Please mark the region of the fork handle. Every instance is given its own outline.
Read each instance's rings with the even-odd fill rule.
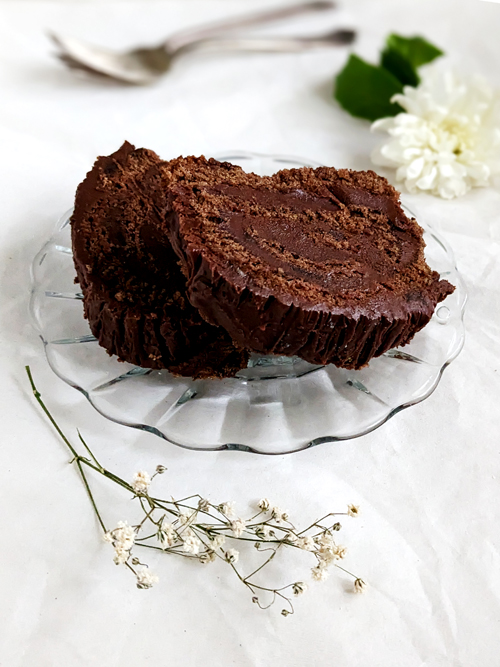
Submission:
[[[281,37],[259,38],[222,38],[204,39],[184,45],[171,55],[176,56],[186,53],[197,51],[215,52],[224,51],[288,52],[299,52],[331,46],[349,45],[355,38],[355,32],[351,30],[338,30],[331,33],[318,36],[304,37]]]
[[[334,8],[336,4],[333,0],[314,0],[316,1],[303,2],[293,5],[236,17],[231,19],[219,21],[198,29],[190,29],[176,33],[167,39],[164,44],[167,51],[175,51],[201,39],[219,35],[222,32],[260,25],[314,11],[321,11]]]

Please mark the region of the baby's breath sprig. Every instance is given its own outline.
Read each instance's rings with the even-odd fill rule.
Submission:
[[[62,431],[50,413],[34,383],[30,369],[26,367],[33,394],[45,414],[73,456],[71,462],[76,465],[97,518],[104,534],[104,540],[113,547],[114,564],[126,566],[135,575],[138,589],[150,589],[159,579],[136,555],[136,548],[143,547],[190,559],[206,565],[218,560],[228,565],[250,593],[252,602],[262,609],[267,609],[279,599],[285,605],[281,612],[284,617],[294,613],[293,598],[301,595],[308,589],[305,582],[299,580],[283,586],[273,587],[262,585],[261,572],[276,556],[278,552],[286,548],[309,552],[317,562],[311,570],[312,578],[318,582],[326,579],[332,566],[341,570],[353,578],[353,591],[360,593],[366,589],[366,582],[338,564],[346,557],[346,548],[336,542],[334,535],[342,528],[336,518],[339,514],[355,518],[360,512],[357,506],[349,505],[346,512],[327,514],[304,529],[298,530],[291,521],[287,512],[274,505],[266,498],[259,501],[254,514],[247,519],[237,516],[233,502],[214,503],[198,494],[179,499],[163,500],[152,495],[151,488],[154,478],[166,472],[165,466],[158,465],[153,475],[145,471],[137,471],[130,483],[104,468],[97,460],[79,432],[79,439],[86,452],[85,456],[79,453]],[[139,524],[130,525],[125,521],[118,521],[114,529],[108,530],[95,501],[85,471],[87,467],[123,488],[139,503],[144,514]],[[234,548],[240,542],[240,549],[251,546],[264,555],[264,561],[249,574],[243,574],[239,550]]]

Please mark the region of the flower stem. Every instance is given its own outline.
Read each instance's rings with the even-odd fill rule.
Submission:
[[[100,472],[103,473],[104,469],[102,465],[98,462],[95,456],[88,446],[80,432],[78,428],[77,431],[80,440],[92,459],[98,467]]]
[[[72,455],[71,463],[75,463],[96,517],[104,533],[108,532],[93,495],[85,469],[87,467],[113,482],[131,494],[133,499],[139,501],[144,517],[137,526],[130,526],[120,521],[118,527],[107,536],[115,549],[115,563],[122,563],[137,576],[139,588],[150,588],[155,577],[145,580],[141,579],[143,572],[134,570],[133,565],[142,564],[136,557],[131,557],[132,544],[142,547],[180,556],[205,563],[215,560],[214,555],[219,559],[229,563],[236,576],[253,595],[252,601],[262,609],[268,608],[279,598],[286,602],[290,610],[281,610],[284,616],[294,612],[292,601],[283,592],[295,585],[289,584],[280,588],[272,588],[256,584],[252,579],[273,560],[277,552],[284,546],[300,550],[306,548],[293,543],[290,538],[292,534],[297,537],[317,528],[308,540],[314,539],[316,546],[314,552],[319,559],[321,541],[315,540],[318,535],[333,529],[320,524],[327,519],[344,513],[329,513],[299,533],[290,521],[271,523],[275,517],[262,518],[260,524],[256,518],[266,513],[259,512],[246,522],[244,533],[236,535],[231,517],[220,510],[224,505],[217,506],[205,500],[197,493],[178,500],[164,500],[150,496],[148,491],[136,491],[132,485],[100,464],[81,434],[77,431],[80,442],[88,455],[79,454],[57,423],[44,402],[40,393],[36,387],[29,366],[25,366],[34,397],[44,413]],[[213,548],[214,540],[219,540],[222,536],[226,539],[254,543],[257,548],[264,547],[261,551],[271,552],[264,562],[247,576],[242,576],[221,545]],[[167,516],[176,518],[171,520],[176,539],[171,547],[165,548],[164,539],[160,531]],[[259,590],[273,595],[269,605],[263,605],[255,595]],[[151,529],[148,522],[156,527],[155,532],[144,537],[137,537],[142,529],[149,533]],[[196,550],[186,540],[194,534],[199,541]],[[162,546],[145,542],[156,537]],[[356,579],[354,574],[339,565],[334,565]],[[132,541],[127,546],[119,534]],[[271,539],[259,539],[259,534],[268,535]],[[127,533],[131,528],[133,533],[133,539]],[[190,501],[198,507],[192,507],[186,503]],[[208,517],[214,523],[205,523]],[[156,512],[163,515],[158,519]],[[202,545],[202,553],[197,553]]]
[[[97,518],[105,534],[107,531],[106,527],[99,512],[92,493],[84,472],[82,466],[81,461],[77,459],[76,462],[78,468],[85,487],[93,508]]]
[[[98,520],[104,532],[107,532],[105,525],[101,517],[97,507],[92,493],[82,466],[82,462],[96,469],[92,464],[78,454],[58,425],[50,412],[46,406],[39,392],[36,387],[32,376],[30,366],[25,367],[30,383],[35,398],[53,426],[73,455],[73,461],[76,463],[86,490]],[[83,440],[80,436],[82,442],[98,466],[100,466]],[[99,472],[104,469],[100,468]]]
[[[54,419],[43,401],[40,393],[35,386],[30,367],[25,365],[25,369],[27,373],[34,396],[40,406],[56,430],[75,458],[78,458],[78,454],[67,438],[58,425]]]
[[[244,579],[245,583],[247,581],[253,576],[267,565],[275,556],[278,550],[281,545],[277,545],[279,546],[275,549],[273,549],[271,554],[267,560],[262,563],[259,567],[250,574],[245,577]]]

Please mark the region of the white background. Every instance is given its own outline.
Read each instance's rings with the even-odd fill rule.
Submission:
[[[156,40],[183,26],[270,4],[262,0],[193,0],[68,3],[39,0],[0,2],[0,220],[2,409],[0,462],[1,526],[0,571],[0,665],[6,667],[174,665],[436,667],[497,667],[500,663],[499,481],[500,195],[497,188],[477,190],[458,201],[446,202],[427,196],[409,197],[412,207],[435,224],[452,244],[469,290],[466,347],[430,398],[366,437],[285,457],[268,458],[244,453],[188,453],[155,438],[107,422],[91,409],[83,397],[54,377],[44,360],[42,347],[28,320],[29,263],[72,200],[75,189],[97,155],[114,151],[125,138],[169,158],[181,154],[213,153],[235,148],[300,155],[337,166],[369,168],[369,152],[376,141],[365,123],[346,116],[331,99],[332,77],[346,59],[346,50],[282,56],[247,55],[184,59],[159,85],[143,89],[109,86],[77,79],[52,58],[44,30],[51,29],[116,47]],[[170,468],[157,484],[157,494],[180,496],[196,491],[218,501],[234,498],[243,514],[251,501],[267,495],[301,524],[352,502],[362,505],[363,517],[346,523],[342,539],[350,550],[346,564],[371,584],[365,597],[349,593],[350,581],[341,575],[315,585],[297,603],[295,617],[281,618],[278,607],[261,613],[222,564],[203,567],[166,557],[147,560],[162,579],[152,591],[137,591],[129,572],[112,564],[110,547],[102,543],[85,493],[65,451],[32,402],[23,368],[30,363],[40,389],[61,424],[73,437],[78,426],[105,465],[130,478],[139,467],[151,470],[161,461]],[[350,0],[342,12],[292,25],[286,29],[317,31],[342,24],[360,30],[356,51],[373,60],[387,33],[422,34],[448,52],[450,66],[483,74],[500,88],[499,46],[500,8],[491,3],[462,0]],[[98,479],[94,485],[109,524],[131,515],[131,503]],[[312,561],[306,555],[286,560],[285,580],[306,577]]]

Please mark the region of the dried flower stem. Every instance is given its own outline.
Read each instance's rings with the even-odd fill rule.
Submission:
[[[80,455],[53,418],[36,387],[29,366],[26,370],[35,399],[72,455],[71,463],[75,463],[106,541],[112,544],[115,550],[114,563],[125,565],[136,577],[137,588],[150,588],[158,579],[132,552],[135,546],[156,550],[205,563],[220,560],[230,565],[237,577],[252,594],[252,601],[261,609],[269,608],[279,597],[289,607],[280,611],[284,617],[295,612],[291,599],[284,591],[291,591],[296,597],[308,588],[303,582],[295,582],[279,587],[266,587],[254,579],[274,558],[283,547],[290,547],[311,553],[316,557],[317,565],[312,570],[313,578],[319,581],[327,577],[326,568],[332,565],[354,578],[354,590],[361,593],[367,588],[364,581],[335,562],[344,557],[346,549],[333,541],[333,533],[340,529],[340,524],[324,525],[327,520],[340,515],[357,516],[358,508],[350,505],[347,512],[327,514],[298,532],[287,514],[277,507],[271,507],[267,498],[259,502],[260,511],[247,520],[234,516],[232,503],[213,504],[197,493],[178,500],[163,500],[150,495],[149,488],[153,479],[167,469],[160,464],[152,476],[145,471],[137,472],[131,484],[109,471],[100,464],[78,430],[78,437],[88,456]],[[145,517],[134,527],[120,521],[115,529],[108,531],[94,498],[85,471],[85,466],[103,476],[130,493],[138,500]],[[259,552],[272,552],[251,574],[244,576],[236,566],[240,555],[235,549],[225,549],[226,539],[252,543]],[[262,604],[257,592],[272,596],[269,604]]]

